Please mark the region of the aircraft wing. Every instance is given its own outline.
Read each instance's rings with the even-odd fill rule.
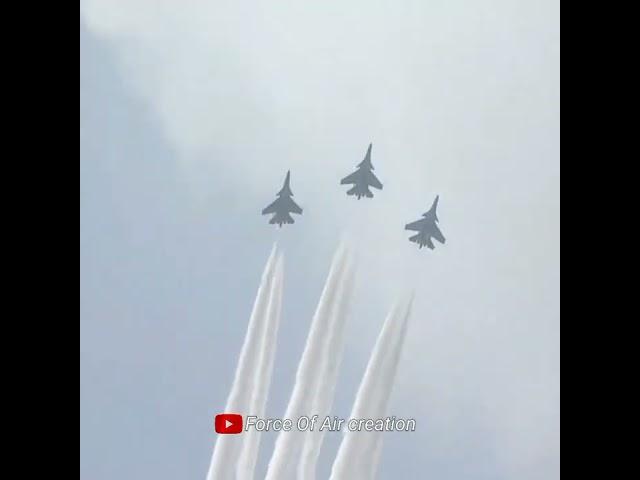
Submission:
[[[270,214],[272,213],[276,213],[278,205],[277,204],[278,200],[277,200],[273,202],[272,203],[262,210],[262,215]]]
[[[369,185],[377,189],[382,190],[383,186],[377,178],[371,171],[367,171],[367,173],[365,179],[368,184]]]
[[[341,180],[341,184],[354,184],[358,182],[359,180],[359,173],[360,172],[356,171]]]
[[[405,226],[405,230],[417,231],[421,231],[423,227],[424,223],[424,220],[419,220],[414,222],[410,223]]]
[[[430,231],[431,235],[438,241],[443,244],[445,243],[445,238],[437,225],[434,223],[431,228]]]
[[[302,210],[293,200],[289,198],[286,207],[287,205],[287,210],[292,213],[298,214],[302,214]]]

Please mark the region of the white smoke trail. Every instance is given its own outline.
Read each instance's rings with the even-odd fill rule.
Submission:
[[[356,397],[350,418],[383,418],[386,414],[387,407],[401,353],[411,309],[412,300],[409,300],[403,308],[394,308],[386,319],[373,351]],[[374,478],[381,449],[382,439],[379,432],[348,432],[344,436],[333,465],[330,480],[369,480]]]
[[[232,387],[226,405],[225,412],[244,414],[249,406],[255,382],[255,373],[258,368],[259,356],[262,352],[261,343],[263,339],[274,269],[276,246],[274,245],[266,265],[257,294],[247,331],[238,362]],[[244,435],[220,435],[217,439],[206,480],[233,480],[235,470],[242,445]]]
[[[326,344],[324,348],[323,363],[317,373],[320,383],[310,412],[319,417],[320,421],[331,413],[340,365],[344,348],[344,332],[354,284],[354,268],[350,262],[345,268],[345,272],[342,276],[339,289],[339,296],[334,303],[331,315],[331,322],[326,338]],[[317,464],[325,433],[317,428],[312,431],[306,432],[297,472],[297,478],[305,480],[315,480]]]
[[[341,281],[347,262],[347,251],[341,247],[334,257],[331,268],[313,319],[298,369],[292,394],[286,411],[285,418],[292,419],[295,423],[299,417],[305,415],[311,415],[311,409],[317,396],[320,379],[318,375],[318,367],[322,368],[324,362],[326,339],[336,301],[339,296]],[[304,438],[303,433],[294,428],[288,432],[283,431],[279,433],[266,475],[266,480],[285,480],[290,476],[299,456]]]
[[[277,341],[281,310],[283,275],[283,259],[281,254],[276,263],[269,302],[266,325],[263,338],[259,366],[256,371],[255,385],[250,405],[245,414],[254,415],[260,418],[264,418],[272,373]],[[239,457],[236,478],[240,480],[253,480],[260,445],[261,433],[254,428],[244,433],[244,443]]]
[[[373,418],[381,418],[386,416],[394,380],[396,376],[408,325],[409,317],[410,317],[413,298],[407,304],[400,333],[395,346],[392,357],[390,360],[390,369],[387,375],[390,382],[386,388],[383,386],[380,392],[379,402],[376,405],[377,411]],[[373,480],[376,475],[378,466],[382,452],[383,440],[383,432],[373,432],[374,438],[370,439],[372,445],[371,449],[371,453],[368,463],[369,472],[366,478]]]

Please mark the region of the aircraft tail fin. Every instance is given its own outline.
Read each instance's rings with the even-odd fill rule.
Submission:
[[[409,240],[418,244],[420,248],[422,248],[426,245],[429,249],[433,250],[435,247],[432,241],[431,242],[431,238],[423,233],[419,233],[409,238]]]
[[[373,198],[373,195],[371,191],[365,186],[364,188],[357,184],[347,191],[347,195],[354,195],[359,199],[362,197]]]
[[[293,218],[287,213],[282,214],[278,213],[268,222],[271,224],[279,224],[277,225],[281,226],[284,224],[293,224],[294,222]]]
[[[409,240],[416,243],[420,244],[422,248],[423,245],[420,239],[421,234],[420,233],[410,237]]]

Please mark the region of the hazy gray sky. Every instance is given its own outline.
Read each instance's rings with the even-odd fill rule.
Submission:
[[[343,236],[358,247],[359,263],[353,310],[336,404],[337,414],[347,415],[377,332],[394,298],[415,289],[416,301],[391,413],[418,418],[418,433],[387,436],[380,478],[550,479],[559,477],[559,7],[554,0],[292,2],[84,0],[81,7],[81,475],[85,479],[204,478],[212,445],[211,417],[224,403],[261,272],[274,240],[279,241],[285,253],[284,313],[269,414],[282,415],[307,331],[335,247]],[[294,199],[305,211],[294,226],[276,232],[259,213],[280,187],[286,170],[291,168]],[[369,142],[373,142],[372,161],[385,188],[369,201],[348,198],[338,181],[361,161]],[[426,211],[440,193],[439,218],[447,243],[433,251],[417,250],[402,227]],[[321,458],[325,478],[339,439],[329,435]],[[259,465],[265,465],[273,438],[264,442]]]

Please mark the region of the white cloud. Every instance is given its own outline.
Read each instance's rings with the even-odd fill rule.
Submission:
[[[559,7],[555,1],[385,1],[266,2],[218,1],[86,0],[81,4],[84,23],[112,45],[122,63],[123,76],[156,113],[196,189],[213,184],[222,170],[238,182],[217,188],[245,188],[249,202],[269,201],[289,167],[296,200],[306,209],[301,226],[310,244],[336,239],[326,233],[347,230],[360,249],[359,289],[354,298],[369,299],[356,309],[355,328],[379,324],[394,295],[408,288],[416,289],[416,304],[403,368],[421,381],[401,380],[397,399],[418,408],[436,410],[442,419],[433,435],[458,435],[466,426],[454,421],[471,400],[478,408],[478,421],[487,423],[504,469],[515,476],[538,469],[540,461],[554,471],[558,448],[559,196]],[[425,212],[437,192],[441,195],[440,219],[448,243],[434,252],[419,252],[407,244],[403,225]],[[385,187],[371,203],[348,200],[336,182],[359,162],[369,142],[373,141],[373,164]],[[373,341],[375,328],[363,331],[362,359]]]

